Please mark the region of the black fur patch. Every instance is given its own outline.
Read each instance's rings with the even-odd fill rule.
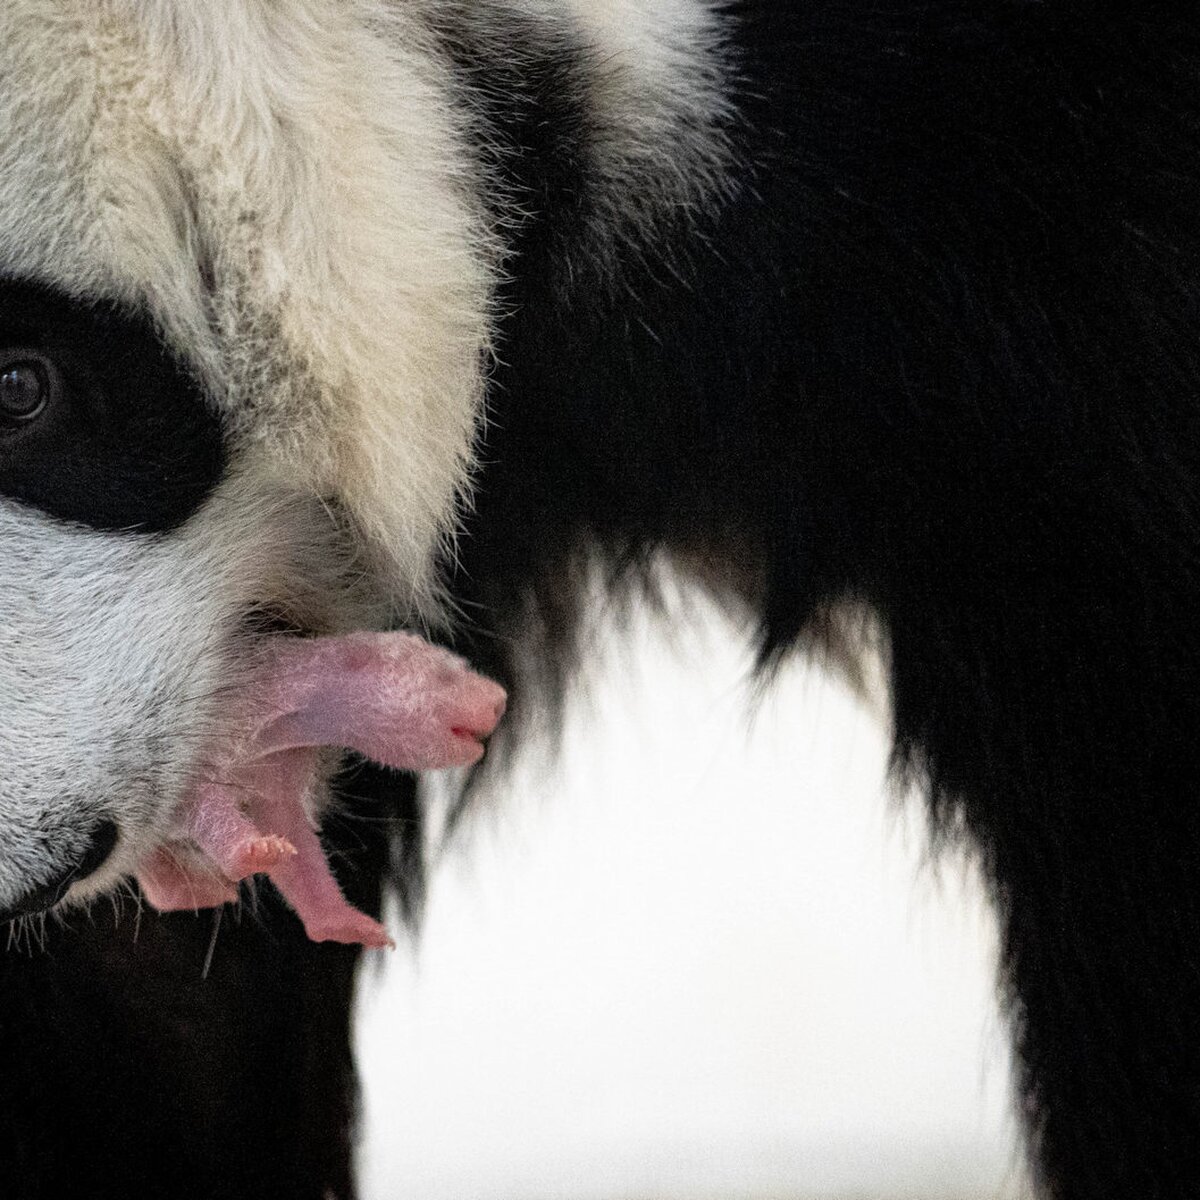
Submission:
[[[29,948],[23,937],[0,953],[0,1041],[4,1045],[0,1081],[1,1194],[18,1200],[214,1200],[353,1200],[353,1121],[358,1104],[349,1033],[358,947],[309,943],[297,918],[264,881],[239,909],[161,915],[135,911],[130,901],[118,918],[106,903],[97,905],[88,920],[47,921],[43,948]],[[361,765],[345,771],[338,788],[355,799],[355,815],[329,815],[323,835],[340,882],[353,903],[378,916],[388,850],[386,833],[398,809],[412,813],[412,779]]]
[[[196,510],[223,473],[225,460],[220,424],[197,384],[165,349],[147,320],[108,304],[83,305],[45,288],[21,282],[0,283],[0,353],[9,347],[37,351],[57,366],[63,386],[60,398],[26,427],[0,428],[0,495],[28,504],[56,517],[98,529],[170,530]]]
[[[584,230],[577,205],[543,224],[524,261],[549,267],[523,280],[504,326],[484,472],[456,585],[475,627],[467,651],[519,683],[524,661],[561,663],[571,635],[580,557],[600,553],[619,568],[660,547],[732,569],[757,597],[764,654],[781,654],[830,603],[865,601],[890,633],[898,764],[925,780],[940,830],[968,832],[988,869],[1004,926],[1004,973],[1022,1066],[1023,1112],[1047,1195],[1081,1198],[1200,1195],[1200,1055],[1194,1021],[1200,1006],[1200,497],[1200,28],[1187,6],[1149,3],[1121,10],[1074,2],[747,3],[728,6],[736,33],[739,117],[732,130],[741,166],[733,199],[628,258],[614,288],[564,288],[552,248]]]

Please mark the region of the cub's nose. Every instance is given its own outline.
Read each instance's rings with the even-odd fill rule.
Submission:
[[[73,883],[86,877],[96,870],[106,861],[116,844],[118,833],[116,823],[104,819],[93,831],[90,842],[82,855],[53,878],[30,889],[14,903],[0,912],[0,921],[45,910],[57,903]]]

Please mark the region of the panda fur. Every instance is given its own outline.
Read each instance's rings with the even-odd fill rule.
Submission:
[[[57,388],[48,416],[0,430],[0,907],[8,907],[81,855],[98,821],[120,830],[101,867],[72,885],[36,952],[12,945],[0,961],[0,1177],[10,1197],[351,1197],[355,1091],[348,1035],[356,951],[310,944],[267,887],[227,915],[206,975],[210,924],[108,905],[139,860],[161,841],[201,740],[218,736],[248,648],[282,629],[314,634],[404,624],[432,627],[513,689],[520,719],[570,671],[581,582],[597,561],[619,587],[662,553],[752,614],[765,670],[798,645],[836,637],[847,612],[868,611],[886,635],[897,773],[923,784],[940,838],[965,840],[981,855],[1003,930],[1003,987],[1018,1053],[1021,1112],[1039,1189],[1054,1200],[1193,1197],[1200,1188],[1200,809],[1199,320],[1200,26],[1186,5],[1149,0],[1126,10],[1074,0],[810,0],[205,0],[10,0],[0,10],[0,370],[48,362]],[[348,895],[371,911],[413,858],[412,841],[379,832],[420,820],[411,780],[353,762],[330,772],[324,829]]]

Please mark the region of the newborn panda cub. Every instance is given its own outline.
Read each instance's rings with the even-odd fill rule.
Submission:
[[[498,685],[469,671],[460,659],[410,634],[359,634],[317,639],[278,638],[268,645],[253,685],[241,703],[241,735],[214,747],[181,808],[175,837],[152,855],[137,874],[144,896],[160,911],[203,908],[238,900],[236,881],[264,872],[295,909],[310,939],[379,947],[393,944],[381,924],[348,904],[337,887],[305,806],[322,746],[352,748],[378,763],[395,768],[422,770],[474,764],[484,752],[480,739],[491,733],[505,708],[505,694]]]

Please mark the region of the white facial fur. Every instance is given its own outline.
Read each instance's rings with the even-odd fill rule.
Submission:
[[[434,552],[452,528],[456,492],[464,486],[481,399],[490,287],[488,250],[437,60],[404,6],[312,0],[206,0],[202,5],[173,0],[12,0],[0,7],[0,35],[10,83],[0,93],[0,261],[8,274],[28,274],[77,294],[108,296],[147,305],[170,341],[201,374],[237,436],[260,451],[260,469],[343,503],[386,570],[402,606],[427,601]]]
[[[122,839],[113,860],[75,895],[108,887],[162,837],[201,742],[220,729],[220,696],[237,685],[242,620],[252,604],[280,605],[315,629],[341,629],[436,612],[436,554],[449,543],[469,475],[491,340],[491,299],[501,254],[487,226],[476,159],[428,25],[438,0],[4,0],[0,23],[6,82],[0,93],[0,275],[43,282],[79,299],[112,298],[149,314],[172,349],[191,367],[225,421],[234,473],[181,529],[163,536],[96,533],[0,500],[0,910],[74,856],[101,815],[118,820]],[[506,14],[519,10],[587,49],[584,68],[600,144],[593,149],[612,229],[636,235],[659,217],[708,202],[725,158],[718,21],[703,0],[489,0],[495,37],[504,38]]]
[[[166,536],[102,533],[63,523],[11,502],[0,501],[0,710],[0,755],[5,766],[0,785],[0,910],[30,887],[72,864],[86,847],[86,837],[101,818],[117,819],[123,837],[110,864],[76,894],[96,891],[130,870],[160,839],[203,746],[222,733],[222,719],[249,663],[246,614],[266,596],[298,620],[320,630],[336,630],[378,619],[366,603],[357,608],[342,537],[318,505],[294,496],[273,495],[243,478],[224,482],[199,512],[180,529]]]

